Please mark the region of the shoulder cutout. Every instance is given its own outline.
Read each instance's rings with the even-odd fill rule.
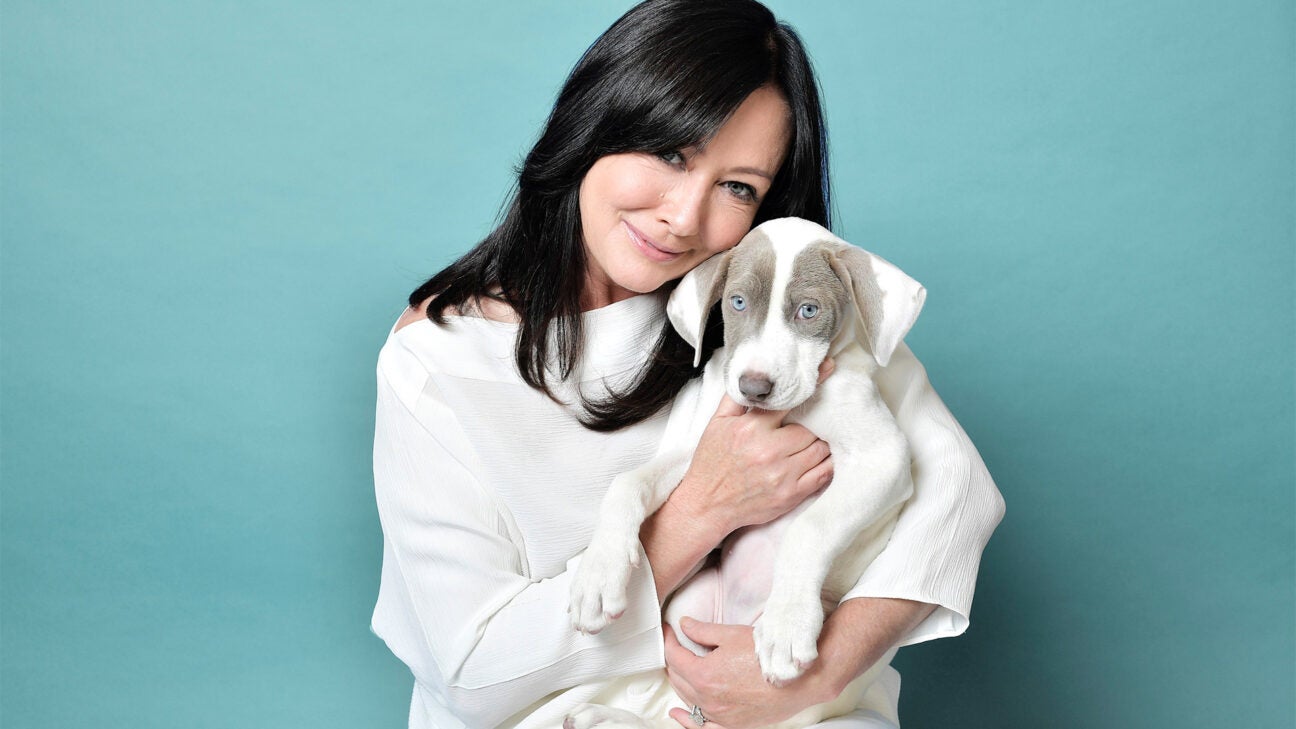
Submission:
[[[506,323],[517,323],[521,321],[511,307],[504,303],[493,299],[483,298],[474,301],[471,306],[465,306],[462,310],[448,306],[442,315],[449,316],[476,316],[494,321]],[[427,318],[427,309],[434,297],[430,297],[421,303],[418,309],[407,307],[400,318],[394,331],[398,331],[406,326],[419,320]]]
[[[411,307],[407,307],[400,318],[395,328],[395,332],[421,319],[427,319],[427,307],[432,299],[429,297],[416,309]]]

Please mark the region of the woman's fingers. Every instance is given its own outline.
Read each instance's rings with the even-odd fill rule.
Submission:
[[[687,669],[697,661],[699,657],[679,642],[672,627],[664,622],[663,627],[665,659],[668,667],[674,666]]]
[[[772,427],[779,427],[790,410],[770,410],[758,408],[750,408],[748,412],[749,417],[770,423]]]
[[[677,695],[691,707],[702,700],[702,693],[694,685],[688,676],[699,677],[706,657],[696,655],[689,649],[680,644],[670,624],[663,624],[667,678]],[[690,639],[697,643],[714,648],[719,646],[736,632],[738,636],[750,631],[749,627],[707,623],[686,617],[681,619],[681,628]],[[687,726],[695,726],[688,711],[678,709],[671,712],[671,717]],[[706,724],[719,729],[724,728],[709,718]]]
[[[682,726],[691,729],[696,729],[697,725],[692,719],[690,714],[687,710],[678,708],[670,709],[669,716]],[[708,719],[705,724],[712,729],[726,729],[721,725],[717,724],[712,720]]]
[[[689,650],[680,644],[669,624],[663,624],[666,665],[666,669],[668,680],[675,691],[684,701],[691,704],[697,701],[698,693],[685,674],[690,666],[694,665],[700,659]]]
[[[790,410],[768,410],[748,409],[738,404],[726,393],[722,398],[713,418],[742,416],[765,427],[757,430],[778,431],[779,437],[783,439],[782,455],[790,455],[801,451],[816,441],[817,437],[802,425],[796,423],[782,424]]]
[[[668,663],[666,668],[668,680],[678,696],[689,706],[697,705],[700,694],[685,677]],[[669,716],[682,726],[691,729],[696,729],[696,722],[693,722],[689,709],[674,708],[669,711]],[[713,729],[724,729],[723,725],[715,723],[714,719],[708,717],[706,722],[707,726]],[[705,709],[702,709],[705,715]]]
[[[744,415],[765,422],[770,423],[772,428],[777,428],[790,410],[767,410],[759,408],[750,408],[741,405],[734,401],[726,391],[721,400],[713,417],[734,417]]]
[[[819,465],[831,456],[830,446],[826,441],[816,438],[804,448],[793,455],[797,465],[803,472],[807,472]]]
[[[803,474],[798,480],[797,486],[798,492],[807,496],[826,486],[831,482],[834,472],[832,459],[829,455]]]
[[[835,368],[835,362],[832,357],[826,357],[821,363],[819,367],[818,379],[818,383],[821,384],[831,375]]]
[[[797,423],[790,423],[779,428],[779,436],[784,440],[784,454],[789,455],[799,454],[818,443],[823,443],[812,431]]]
[[[744,414],[747,409],[736,403],[726,392],[722,398],[713,417],[735,417]]]

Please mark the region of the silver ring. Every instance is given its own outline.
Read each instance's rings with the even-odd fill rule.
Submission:
[[[690,717],[695,724],[702,727],[708,720],[703,714],[699,706],[694,704],[690,713]]]

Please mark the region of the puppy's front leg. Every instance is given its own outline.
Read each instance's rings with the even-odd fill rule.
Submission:
[[[626,595],[632,568],[639,566],[639,531],[644,520],[662,505],[682,478],[690,462],[690,452],[676,451],[659,455],[643,466],[614,479],[601,505],[599,517],[590,544],[583,555],[571,582],[569,612],[573,627],[585,633],[597,633],[621,615],[627,607]]]
[[[786,533],[776,558],[770,595],[763,613],[754,626],[754,641],[764,677],[773,685],[780,686],[800,676],[817,657],[817,641],[823,626],[824,613],[820,594],[833,563],[864,529],[908,497],[909,482],[901,471],[907,465],[894,453],[878,458],[875,452],[852,456],[843,454],[836,466],[833,483],[793,521]],[[907,460],[907,448],[898,449]]]

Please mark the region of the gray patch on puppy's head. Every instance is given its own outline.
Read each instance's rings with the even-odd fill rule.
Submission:
[[[835,246],[828,242],[816,242],[807,246],[797,254],[782,304],[786,318],[797,335],[829,343],[835,337],[844,323],[849,321],[854,313],[849,283],[841,280],[831,264]],[[813,318],[806,319],[797,318],[801,307],[807,303],[815,305],[819,309]]]
[[[763,231],[757,230],[749,234],[733,252],[729,265],[725,289],[719,301],[724,320],[725,346],[731,348],[738,342],[758,333],[766,317],[770,304],[771,287],[774,279],[776,255],[770,240]],[[741,312],[735,309],[732,302],[734,296],[741,296],[746,307]]]

